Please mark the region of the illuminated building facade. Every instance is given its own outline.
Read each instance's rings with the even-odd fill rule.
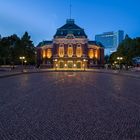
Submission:
[[[37,63],[42,67],[49,68],[62,69],[66,70],[75,69],[82,69],[95,67],[99,66],[103,66],[104,62],[104,49],[101,44],[96,43],[98,42],[93,41],[89,41],[86,34],[85,35],[84,29],[83,29],[76,25],[73,19],[68,19],[65,25],[57,29],[57,31],[52,41],[44,41],[39,43],[37,47]]]

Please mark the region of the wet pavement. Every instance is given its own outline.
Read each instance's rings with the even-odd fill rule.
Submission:
[[[0,79],[0,140],[97,140],[140,140],[140,79],[134,78],[133,77],[114,75],[105,73],[83,72],[50,72],[46,73],[39,73],[19,75]]]

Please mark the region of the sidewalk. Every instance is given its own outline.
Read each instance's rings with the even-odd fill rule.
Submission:
[[[5,71],[1,72],[0,70],[0,78],[2,78],[16,75],[21,74],[23,73],[20,71]]]
[[[15,70],[0,71],[0,78],[8,77],[18,75],[25,74],[36,73],[49,72],[53,72],[56,70],[50,69],[26,69],[22,70],[18,69],[17,70],[13,69]]]

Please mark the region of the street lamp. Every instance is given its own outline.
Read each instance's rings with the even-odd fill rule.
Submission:
[[[37,66],[37,51],[35,51],[35,66]]]
[[[23,56],[18,58],[21,60],[23,66],[23,60],[26,58]]]
[[[120,68],[120,63],[122,59],[123,61],[123,57],[117,57],[117,59],[119,62],[119,70]]]
[[[56,59],[52,61],[54,61],[54,67],[56,71],[58,66],[57,61],[59,60]]]
[[[26,67],[27,60],[24,60],[25,66]]]
[[[85,61],[86,63],[86,59],[82,60],[84,61],[84,66],[83,64],[84,68],[84,72],[85,70],[86,65],[85,67],[86,64]]]
[[[22,67],[23,69],[23,62],[25,58],[24,56],[20,56],[19,58],[21,61]]]
[[[24,58],[26,57],[22,56],[18,58],[21,60],[22,66],[22,71],[23,69],[23,61],[26,59]]]

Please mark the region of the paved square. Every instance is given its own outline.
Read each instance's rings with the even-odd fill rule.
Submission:
[[[97,140],[140,140],[140,79],[132,78],[133,77],[120,76],[109,74],[89,72],[79,72],[75,73],[71,72],[46,72],[48,73],[27,74],[4,78],[0,78],[0,140]]]

